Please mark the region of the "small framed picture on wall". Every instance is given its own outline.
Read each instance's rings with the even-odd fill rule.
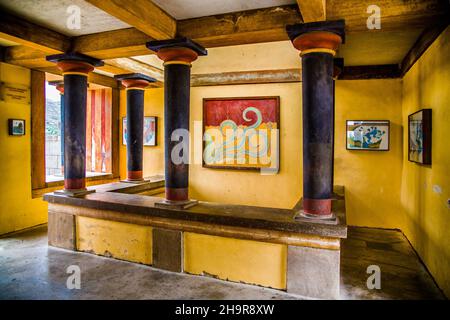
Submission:
[[[157,117],[151,116],[153,117],[144,117],[144,128],[143,145],[146,146],[156,146],[157,144]],[[122,121],[122,139],[123,145],[127,145],[127,118],[123,116]]]
[[[8,127],[9,135],[14,136],[21,136],[25,135],[25,120],[21,119],[8,119]]]
[[[408,116],[408,161],[415,162],[421,164],[431,165],[431,123],[431,109],[422,109]]]
[[[346,128],[347,132],[346,137],[346,146],[347,150],[356,150],[379,151],[389,151],[390,123],[388,120],[347,120]]]

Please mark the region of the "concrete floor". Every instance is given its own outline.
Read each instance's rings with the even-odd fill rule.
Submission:
[[[0,299],[300,299],[281,291],[242,284],[221,281],[211,278],[166,272],[146,266],[97,256],[89,254],[69,251],[48,247],[45,226],[33,230],[0,239]],[[443,295],[417,257],[406,239],[400,232],[365,228],[349,228],[349,237],[343,244],[341,263],[342,267],[341,299],[443,299]],[[70,290],[66,288],[66,268],[71,265],[78,265],[81,270],[81,290]],[[381,269],[381,290],[370,290],[366,288],[367,272],[367,265],[377,264]]]

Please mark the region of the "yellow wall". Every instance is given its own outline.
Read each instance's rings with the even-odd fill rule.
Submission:
[[[402,136],[401,79],[387,80],[337,81],[336,88],[336,101],[335,178],[335,184],[345,185],[347,217],[349,225],[389,228],[399,228],[402,224],[403,215],[399,200],[402,163]],[[381,152],[346,150],[346,120],[390,120],[390,150]]]
[[[290,84],[273,84],[205,87],[191,88],[191,132],[196,122],[202,121],[202,104],[203,98],[253,96],[280,96],[280,170],[278,174],[272,175],[261,175],[258,171],[224,170],[203,168],[201,163],[191,164],[190,169],[190,183],[189,187],[190,197],[201,200],[239,204],[254,205],[284,208],[292,208],[300,198],[302,188],[301,179],[302,166],[301,157],[302,144],[301,133],[298,129],[301,122],[301,86],[298,82]],[[191,151],[201,155],[202,151],[201,139],[196,139]]]
[[[32,199],[31,190],[31,141],[30,104],[7,103],[0,100],[0,175],[1,179],[0,188],[0,234],[3,234],[23,229],[47,222],[47,203],[39,199]],[[27,69],[3,63],[0,63],[0,81],[30,86],[30,71]],[[26,123],[26,135],[17,137],[8,135],[8,119],[25,119]]]
[[[164,125],[164,108],[163,106],[164,92],[163,88],[145,90],[144,101],[144,116],[157,116],[157,146],[144,146],[143,161],[143,165],[144,177],[156,175],[164,174],[164,147],[163,143]],[[121,131],[120,140],[120,174],[122,180],[127,178],[126,146],[123,144],[122,137],[122,123],[123,125],[122,118],[126,116],[126,91],[121,89],[120,98],[120,133]]]
[[[403,125],[405,132],[403,139],[403,170],[401,190],[401,203],[405,212],[405,222],[401,228],[421,257],[446,295],[450,298],[450,210],[447,202],[450,197],[450,144],[448,136],[450,125],[450,28],[447,28],[405,76],[403,80]],[[419,165],[408,161],[408,138],[407,134],[408,122],[408,115],[423,108],[432,108],[432,166]]]

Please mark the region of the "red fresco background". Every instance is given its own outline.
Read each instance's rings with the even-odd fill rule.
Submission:
[[[277,104],[277,98],[246,99],[228,99],[224,98],[223,100],[205,100],[204,105],[204,126],[219,126],[221,122],[228,119],[234,121],[238,126],[241,125],[249,126],[255,123],[257,119],[256,114],[251,111],[247,113],[246,117],[252,121],[245,121],[243,117],[243,111],[249,107],[254,107],[261,111],[262,117],[262,123],[272,122],[277,123],[279,118]]]

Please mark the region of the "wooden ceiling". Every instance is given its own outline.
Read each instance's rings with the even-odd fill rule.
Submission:
[[[99,69],[102,75],[96,75],[96,81],[104,81],[100,85],[111,84],[115,81],[109,77],[115,74],[134,72],[140,72],[159,79],[158,86],[162,85],[162,71],[160,66],[150,63],[151,59],[132,57],[153,54],[145,46],[146,42],[153,39],[168,39],[177,36],[189,37],[208,48],[289,40],[284,27],[288,24],[326,20],[346,19],[346,41],[338,55],[344,58],[350,78],[371,77],[367,70],[377,70],[372,66],[383,65],[379,70],[390,70],[390,74],[381,75],[377,71],[375,77],[399,76],[409,68],[427,47],[448,24],[449,18],[449,2],[445,0],[378,0],[377,4],[381,10],[381,30],[368,30],[366,22],[368,17],[367,7],[372,4],[373,0],[298,0],[296,4],[265,8],[180,20],[173,18],[167,6],[165,11],[149,0],[109,0],[84,0],[90,5],[101,11],[112,19],[131,27],[75,36],[70,36],[36,23],[35,19],[9,11],[5,0],[0,0],[0,45],[4,45],[4,58],[6,62],[52,73],[58,73],[54,65],[45,61],[45,55],[70,51],[76,51],[105,60],[105,66]],[[284,80],[287,74],[292,74],[292,69],[280,76]],[[355,76],[360,69],[363,75]],[[245,2],[245,0],[237,0],[233,2]],[[252,83],[256,82],[252,73]],[[169,5],[172,0],[165,0]],[[89,11],[82,14],[89,16]],[[297,73],[294,80],[298,81]]]

